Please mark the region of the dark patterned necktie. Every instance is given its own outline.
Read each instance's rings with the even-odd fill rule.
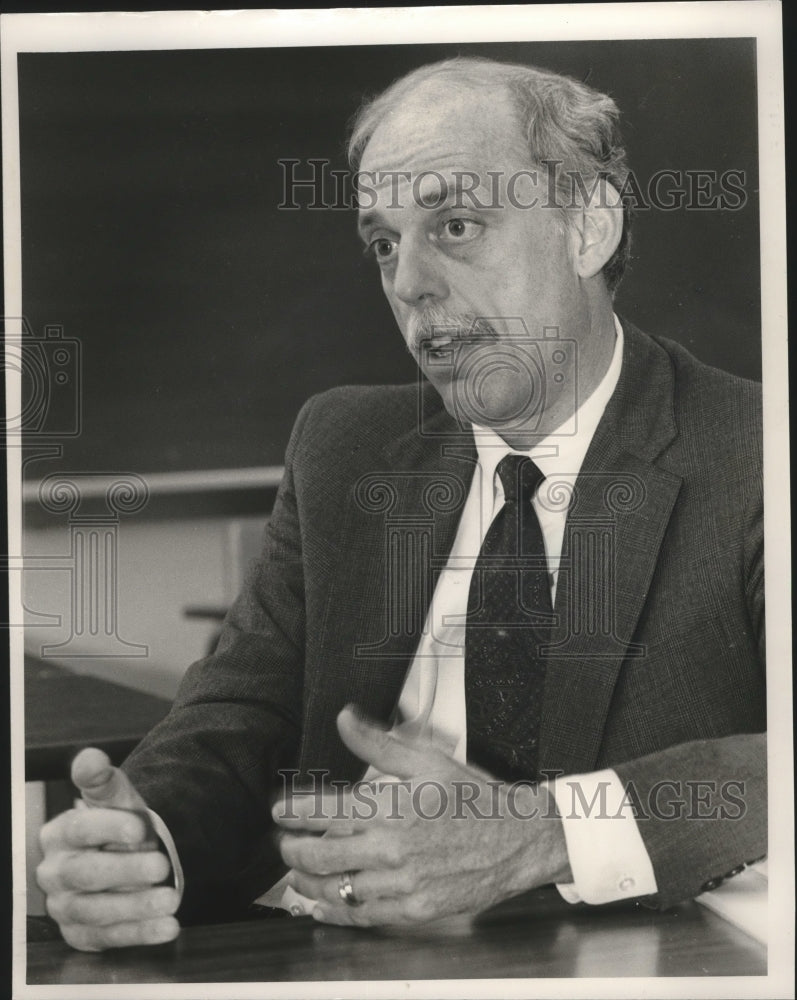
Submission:
[[[531,459],[511,453],[500,462],[497,469],[505,495],[505,503],[491,524],[481,548],[470,585],[465,644],[465,679],[468,760],[504,780],[535,779],[537,771],[537,749],[545,667],[539,652],[540,644],[547,641],[552,615],[550,587],[541,528],[531,500],[544,476]]]

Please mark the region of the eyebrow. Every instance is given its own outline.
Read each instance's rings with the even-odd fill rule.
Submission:
[[[474,189],[472,185],[472,176],[477,171],[457,170],[455,178],[446,181],[446,197],[433,207],[429,207],[428,211],[441,211],[451,207],[450,202],[454,200],[459,202],[458,206],[464,209],[468,207],[464,202],[460,200],[464,192],[470,195],[477,204],[471,204],[471,208],[486,211],[492,206],[479,204],[479,197],[473,197],[475,192],[479,190],[487,190],[482,183]],[[363,238],[366,230],[377,222],[386,220],[380,211],[376,209],[368,209],[358,217],[357,228],[359,235]],[[469,183],[466,189],[463,184],[466,175]]]

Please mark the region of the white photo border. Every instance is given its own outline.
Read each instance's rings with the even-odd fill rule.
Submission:
[[[778,876],[770,881],[769,974],[764,977],[639,979],[414,981],[410,982],[235,984],[235,996],[327,997],[346,996],[393,997],[399,989],[406,997],[483,995],[581,997],[655,996],[670,997],[787,996],[793,987],[794,957],[793,799],[789,499],[785,456],[789,456],[788,419],[784,125],[781,7],[775,2],[704,2],[369,9],[3,15],[1,23],[3,186],[6,315],[22,316],[17,54],[23,52],[229,48],[479,42],[604,40],[611,25],[611,39],[755,37],[757,44],[760,177],[761,299],[765,446],[767,645],[769,662],[770,796],[771,803],[770,867]],[[18,997],[97,997],[110,995],[108,986],[36,987],[25,984],[25,890],[23,648],[21,629],[11,629],[11,757],[15,807],[12,816],[14,876],[14,995]],[[231,989],[224,984],[114,985],[113,997],[228,997]],[[8,448],[9,552],[22,552],[20,449]],[[18,412],[21,395],[19,372],[6,371],[7,412]],[[22,609],[21,574],[9,574],[11,609]]]

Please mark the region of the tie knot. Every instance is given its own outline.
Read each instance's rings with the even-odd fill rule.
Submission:
[[[545,477],[533,461],[526,456],[515,454],[508,454],[498,463],[497,472],[502,484],[506,501],[513,502],[520,500],[531,499],[539,485]]]

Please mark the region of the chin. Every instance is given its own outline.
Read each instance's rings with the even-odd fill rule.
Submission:
[[[507,392],[482,392],[476,406],[467,407],[467,402],[460,402],[460,409],[470,409],[469,419],[484,426],[492,427],[497,430],[514,428],[520,426],[535,425],[540,415],[543,400],[537,395],[526,391],[520,394]]]

